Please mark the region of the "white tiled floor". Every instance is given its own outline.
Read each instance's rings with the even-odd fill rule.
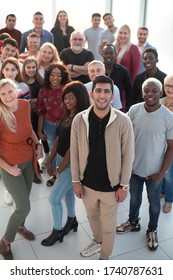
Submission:
[[[46,187],[46,180],[49,178],[45,172],[42,176],[42,185],[33,184],[31,195],[31,211],[26,222],[26,227],[36,234],[36,238],[34,241],[30,242],[24,239],[21,235],[17,234],[16,238],[12,246],[13,255],[15,260],[81,260],[85,259],[79,254],[80,250],[92,240],[92,236],[84,207],[82,201],[76,198],[76,214],[79,224],[77,234],[71,231],[64,239],[63,243],[57,243],[53,246],[49,247],[45,247],[40,244],[42,239],[48,236],[52,229],[52,219],[51,210],[49,205],[48,198],[51,188]],[[165,214],[161,211],[158,230],[159,247],[156,251],[152,252],[147,248],[145,234],[148,221],[148,204],[146,194],[144,190],[143,198],[143,202],[140,213],[141,221],[140,221],[142,228],[140,232],[133,233],[129,233],[122,235],[117,235],[112,255],[110,259],[123,260],[169,260],[173,259],[173,211],[167,214]],[[4,186],[0,178],[0,237],[2,237],[4,233],[8,219],[13,210],[13,206],[6,206],[3,201]],[[118,214],[118,223],[124,222],[128,216],[129,196],[124,203],[120,204]],[[94,256],[86,258],[89,260],[97,260],[100,255],[96,254]],[[66,209],[64,203],[64,214],[63,221],[65,224],[66,218]],[[0,254],[0,260],[2,260],[2,256]],[[163,199],[161,202],[163,206]]]

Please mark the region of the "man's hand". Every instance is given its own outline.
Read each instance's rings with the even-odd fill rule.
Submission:
[[[127,196],[128,190],[123,190],[122,188],[118,188],[118,189],[115,193],[115,197],[118,203],[119,202],[123,202]]]
[[[74,183],[74,191],[76,195],[78,198],[83,199],[84,195],[84,190],[83,185],[80,184],[82,183]]]

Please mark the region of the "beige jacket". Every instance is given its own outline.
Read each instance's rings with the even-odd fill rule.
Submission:
[[[119,183],[123,185],[128,185],[131,174],[132,169],[132,165],[134,158],[134,137],[132,125],[131,121],[128,116],[121,112],[111,107],[111,111],[110,118],[106,127],[105,132],[106,159],[107,163],[108,176],[112,187]],[[71,131],[71,142],[70,146],[71,160],[71,167],[72,177],[73,183],[79,182],[83,179],[85,170],[86,168],[89,151],[89,144],[88,140],[89,134],[89,124],[88,120],[90,109],[91,111],[92,105],[88,109],[76,115],[73,121]]]

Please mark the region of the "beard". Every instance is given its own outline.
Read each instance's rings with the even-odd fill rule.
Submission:
[[[72,49],[75,53],[79,53],[82,52],[83,48],[84,47],[77,46],[73,46],[71,47]]]

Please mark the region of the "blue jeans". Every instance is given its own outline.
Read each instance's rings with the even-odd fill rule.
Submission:
[[[63,213],[62,200],[64,196],[67,209],[67,213],[68,217],[75,217],[75,196],[72,182],[71,171],[70,165],[68,165],[58,176],[56,180],[52,190],[49,197],[49,201],[51,206],[54,223],[54,229],[60,230],[62,227],[62,221]],[[57,167],[62,162],[63,158],[58,153],[56,158],[57,162]]]
[[[60,125],[57,123],[50,123],[49,121],[45,120],[44,123],[43,129],[45,134],[46,134],[49,147],[51,149],[55,140],[57,135],[56,133],[57,127]]]
[[[144,183],[146,184],[146,187],[149,204],[149,220],[148,229],[152,230],[156,230],[158,225],[158,221],[160,212],[160,181],[153,181],[150,179],[146,179],[148,178],[141,177],[135,174],[132,174],[130,181],[130,205],[129,220],[132,222],[138,222],[139,218],[139,212],[142,201],[142,195]]]
[[[173,203],[173,160],[164,178],[161,182],[161,193],[165,195],[165,202],[172,203]]]
[[[47,136],[47,140],[49,147],[50,151],[52,147],[55,140],[57,136],[56,132],[57,128],[60,125],[56,123],[50,123],[49,121],[45,120],[44,123],[43,130],[46,136]],[[56,159],[54,159],[52,163],[52,167],[55,168],[56,166]]]

